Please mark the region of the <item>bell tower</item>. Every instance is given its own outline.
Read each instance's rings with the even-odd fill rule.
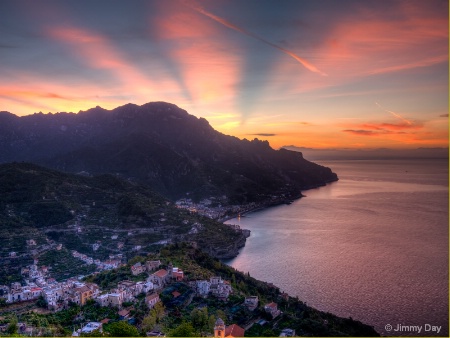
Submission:
[[[224,321],[220,318],[218,318],[215,323],[214,332],[214,337],[217,337],[224,338],[225,334],[225,325]]]

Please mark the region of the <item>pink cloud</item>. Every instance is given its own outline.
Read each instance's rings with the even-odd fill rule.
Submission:
[[[233,103],[238,96],[236,88],[241,76],[241,60],[236,51],[236,44],[225,36],[219,26],[212,21],[195,11],[191,11],[175,2],[161,2],[158,7],[162,17],[154,22],[154,32],[159,39],[171,41],[166,50],[166,56],[177,68],[178,75],[189,93],[194,105],[200,104],[205,105],[214,104],[215,106]]]
[[[122,55],[120,51],[116,49],[109,39],[97,33],[84,29],[76,27],[57,27],[51,26],[46,29],[48,36],[54,39],[70,46],[70,51],[93,69],[107,71],[120,81],[125,90],[137,93],[143,96],[147,96],[153,92],[161,89],[161,84],[157,85],[158,84],[142,74],[144,73],[138,69]]]

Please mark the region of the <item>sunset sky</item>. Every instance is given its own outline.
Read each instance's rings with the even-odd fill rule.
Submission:
[[[76,112],[97,106],[109,109],[128,103],[142,104],[153,101],[169,101],[197,116],[206,118],[214,128],[224,133],[248,139],[267,139],[274,148],[289,145],[316,148],[407,148],[448,146],[448,1],[441,0],[395,1],[304,1],[248,0],[192,1],[184,0],[162,1],[41,1],[1,0],[0,5],[0,109],[20,116],[39,112]]]

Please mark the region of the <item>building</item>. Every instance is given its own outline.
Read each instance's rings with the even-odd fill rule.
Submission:
[[[251,311],[252,311],[258,306],[258,302],[259,300],[257,296],[249,296],[251,297],[246,297],[244,302],[244,306],[245,306]]]
[[[152,282],[148,281],[144,283],[142,288],[142,292],[147,293],[155,288],[154,287],[154,286]]]
[[[75,302],[80,305],[85,305],[87,301],[93,297],[93,293],[91,289],[89,289],[85,284],[84,286],[78,287],[77,286],[74,290]]]
[[[196,284],[197,292],[199,295],[204,297],[207,296],[210,290],[210,282],[209,282],[205,280],[200,280],[202,281],[197,281]]]
[[[153,308],[154,307],[156,303],[160,301],[159,295],[156,293],[154,293],[147,296],[146,295],[145,302],[149,309]]]
[[[117,293],[112,293],[108,294],[108,305],[119,308],[121,307],[124,300],[124,293],[122,292],[115,292]]]
[[[225,326],[224,321],[220,318],[218,318],[215,323],[214,330],[214,337],[224,338],[225,336]]]
[[[176,267],[175,267],[173,268],[172,269],[172,278],[176,280],[176,281],[180,281],[183,280],[184,276],[184,272],[180,269]]]
[[[119,311],[118,310],[119,319],[121,319],[121,320],[129,318],[130,313],[130,309],[128,307],[127,309],[123,309]]]
[[[92,332],[97,330],[100,332],[102,332],[102,323],[98,322],[90,322],[84,326],[81,330],[81,333],[92,333]]]
[[[153,261],[148,261],[145,263],[147,270],[148,271],[152,271],[158,269],[161,265],[161,264],[160,260],[151,260]]]
[[[235,324],[233,324],[225,328],[225,337],[244,337],[245,334],[245,330],[239,326]]]
[[[133,275],[137,275],[146,271],[146,267],[139,262],[138,262],[131,267],[131,271]]]
[[[149,281],[150,281],[157,285],[158,287],[162,288],[167,282],[169,278],[169,272],[163,269],[161,269],[159,270],[151,275],[150,274]]]
[[[228,281],[224,281],[219,277],[211,277],[210,280],[210,284],[209,289],[212,295],[217,297],[221,300],[227,300],[228,296],[232,292],[232,288]]]
[[[214,337],[222,338],[227,337],[244,337],[245,333],[245,330],[239,326],[235,324],[229,325],[231,326],[225,327],[224,321],[220,318],[218,318],[215,323],[214,330]]]
[[[109,294],[104,294],[95,298],[95,300],[101,307],[105,307],[109,305],[108,298]]]
[[[264,308],[266,312],[267,313],[271,314],[272,318],[274,318],[278,316],[281,313],[280,310],[278,310],[277,304],[273,302],[270,303],[265,305]]]
[[[94,300],[101,306],[109,306],[119,308],[121,308],[122,304],[125,300],[126,291],[119,289],[120,290],[115,290],[115,292],[105,294],[97,296]]]
[[[286,328],[282,330],[280,334],[280,337],[294,337],[295,335],[295,330],[293,329]]]

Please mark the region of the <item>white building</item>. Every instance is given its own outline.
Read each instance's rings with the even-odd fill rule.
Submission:
[[[154,293],[149,295],[145,298],[145,302],[148,307],[150,309],[154,307],[156,303],[160,301],[159,295],[156,293]]]
[[[210,287],[211,283],[205,280],[201,280],[196,282],[197,293],[201,296],[207,296],[210,291]]]

